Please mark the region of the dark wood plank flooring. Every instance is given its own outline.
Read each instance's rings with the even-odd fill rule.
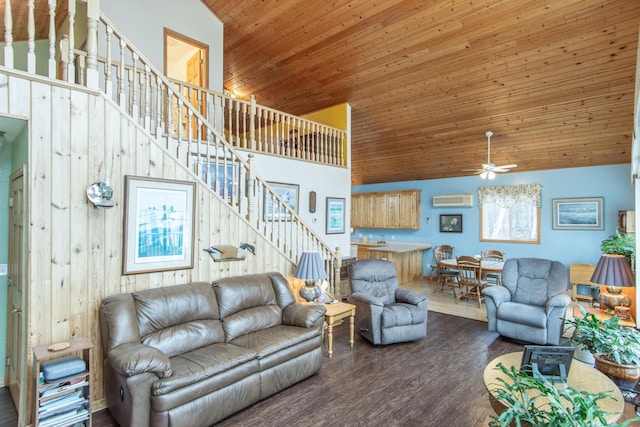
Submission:
[[[487,323],[429,311],[428,337],[421,341],[378,347],[373,346],[356,334],[354,349],[348,347],[348,323],[335,327],[333,359],[326,358],[320,373],[250,407],[221,422],[219,426],[407,426],[486,426],[493,412],[482,378],[484,366],[492,359],[502,354],[522,350],[522,343],[508,340],[486,330]],[[117,426],[106,409],[93,414],[94,427]],[[12,426],[2,422],[7,404],[13,408],[9,394],[3,390],[0,396],[0,426]],[[633,405],[626,403],[624,419],[633,415]]]

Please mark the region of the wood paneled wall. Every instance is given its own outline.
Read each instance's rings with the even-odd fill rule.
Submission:
[[[291,280],[294,266],[275,248],[265,240],[183,166],[179,164],[140,127],[134,123],[113,103],[101,95],[53,81],[16,72],[9,74],[0,73],[0,114],[29,119],[28,203],[29,207],[29,304],[28,309],[29,329],[28,359],[30,364],[32,346],[65,339],[74,336],[88,336],[94,345],[92,382],[95,410],[105,406],[102,378],[102,353],[98,311],[101,299],[108,295],[196,281],[212,281],[218,277],[273,271],[279,271]],[[124,178],[126,174],[197,182],[196,229],[194,237],[194,269],[122,276]],[[256,246],[256,256],[249,255],[245,261],[214,263],[203,249],[214,244],[237,244],[248,241]],[[114,189],[115,207],[108,209],[95,208],[86,198],[86,189],[90,183],[110,178]]]

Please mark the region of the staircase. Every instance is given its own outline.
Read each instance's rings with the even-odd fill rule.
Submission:
[[[346,168],[346,136],[344,131],[258,105],[253,98],[247,101],[168,79],[151,64],[144,56],[89,0],[87,4],[87,35],[81,35],[83,49],[73,49],[77,36],[74,32],[75,2],[70,0],[67,12],[70,30],[61,40],[56,40],[55,1],[48,1],[49,50],[47,58],[37,58],[35,53],[36,13],[33,0],[28,1],[27,72],[35,75],[36,61],[47,61],[49,78],[62,80],[102,92],[112,100],[159,143],[171,153],[177,162],[185,166],[237,215],[243,218],[295,265],[301,251],[320,251],[329,276],[330,290],[339,294],[340,268],[341,262],[339,248],[332,250],[264,180],[256,175],[252,153],[261,153]],[[4,13],[5,33],[4,63],[6,68],[14,68],[11,0],[6,0]],[[60,45],[60,63],[56,62],[55,46]],[[249,152],[245,159],[237,149]]]

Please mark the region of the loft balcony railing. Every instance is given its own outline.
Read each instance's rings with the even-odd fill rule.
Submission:
[[[48,77],[82,85],[94,90],[100,90],[169,151],[177,161],[186,166],[232,209],[245,219],[286,257],[295,263],[302,251],[319,251],[324,261],[332,293],[339,289],[341,262],[339,248],[332,250],[262,178],[256,176],[252,153],[245,161],[235,149],[241,149],[338,166],[346,165],[345,135],[343,131],[257,105],[254,100],[243,101],[210,91],[169,80],[152,65],[133,45],[96,7],[92,0],[87,1],[87,31],[83,45],[87,49],[75,50],[75,1],[70,1],[66,10],[69,32],[60,39],[60,64],[56,58],[56,0],[48,0],[48,58],[38,58],[35,52],[35,1],[28,0],[28,14],[26,64],[27,73],[35,74],[37,61],[47,61]],[[11,0],[5,0],[4,18],[5,28],[4,68],[14,69],[14,50]]]

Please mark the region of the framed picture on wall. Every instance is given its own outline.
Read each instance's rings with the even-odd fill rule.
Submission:
[[[288,221],[292,220],[292,215],[280,201],[269,193],[265,191],[264,194],[264,220],[266,221],[283,220]],[[291,184],[274,182],[268,182],[276,194],[296,213],[298,213],[299,190],[299,186],[295,184]]]
[[[141,273],[192,268],[194,264],[193,257],[193,247],[195,203],[195,182],[180,181],[131,176],[125,176],[125,182],[123,258],[123,274]]]
[[[338,234],[345,233],[345,198],[338,198],[326,197],[326,234]]]
[[[440,214],[440,221],[439,225],[440,227],[440,232],[462,232],[463,228],[462,218],[462,214]]]
[[[590,198],[574,198],[552,199],[553,215],[553,229],[558,230],[604,230],[603,215],[603,197],[592,197]]]

